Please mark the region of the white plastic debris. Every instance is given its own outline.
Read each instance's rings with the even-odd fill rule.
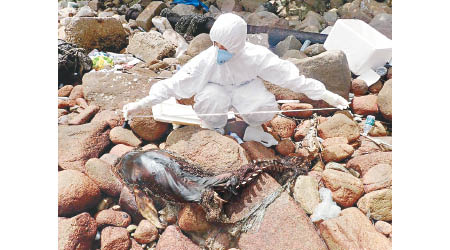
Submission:
[[[266,147],[270,147],[278,144],[278,141],[270,134],[264,131],[262,127],[261,126],[257,126],[253,127],[254,126],[248,126],[245,131],[244,134],[243,140],[246,141],[256,141],[261,143]]]
[[[200,125],[201,121],[200,119],[190,105],[182,105],[177,103],[175,98],[173,97],[159,104],[153,106],[152,109],[153,116],[155,120],[163,122],[179,124],[186,125]]]
[[[300,101],[298,100],[277,100],[278,105],[279,104],[292,103],[300,103]]]
[[[331,190],[330,190],[326,188],[320,188],[319,191],[321,201],[316,207],[314,210],[312,216],[311,214],[311,219],[313,222],[335,218],[336,217],[340,215],[341,209],[340,207],[335,204],[337,203],[333,201],[332,196]]]
[[[365,80],[369,87],[381,77],[374,71],[379,67],[384,65],[392,59],[392,40],[388,38],[378,31],[363,21],[355,19],[338,19],[329,34],[324,44],[325,50],[342,50],[346,55],[350,70],[356,75],[359,75],[358,79]]]

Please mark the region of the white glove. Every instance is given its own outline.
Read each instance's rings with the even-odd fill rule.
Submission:
[[[123,117],[126,119],[124,120],[128,120],[129,116],[134,114],[141,110],[147,106],[151,107],[152,106],[152,102],[148,95],[147,97],[144,98],[136,102],[129,103],[123,106],[122,113],[123,111]]]
[[[342,97],[332,92],[328,91],[327,90],[323,96],[322,95],[322,100],[323,100],[332,106],[333,106],[342,110],[349,107],[349,102]]]
[[[245,131],[243,139],[245,141],[256,141],[262,143],[265,147],[269,147],[278,144],[278,141],[270,134],[264,131],[262,127],[260,126],[255,127],[251,126],[248,126]]]

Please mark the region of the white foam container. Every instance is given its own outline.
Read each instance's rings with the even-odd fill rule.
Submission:
[[[373,71],[377,68],[392,60],[392,40],[391,40],[363,21],[356,19],[339,19],[334,25],[327,38],[324,44],[325,50],[340,50],[345,53],[348,61],[350,70],[356,75],[369,75],[367,84],[370,85],[374,83]]]

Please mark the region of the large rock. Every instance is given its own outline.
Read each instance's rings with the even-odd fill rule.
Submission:
[[[141,74],[127,74],[108,72],[91,72],[84,75],[83,78],[84,95],[90,104],[94,104],[98,106],[102,109],[121,110],[123,106],[131,102],[133,102],[146,96],[155,81],[148,81],[148,76]],[[133,131],[144,140],[151,141],[158,140],[164,135],[168,128],[169,124],[155,121],[154,118],[146,117],[133,119],[130,125]],[[151,109],[147,108],[138,113],[137,115],[151,115],[152,113]]]
[[[392,14],[383,13],[379,13],[373,18],[369,24],[370,25],[384,35],[390,39],[392,39]]]
[[[331,145],[325,148],[322,153],[323,160],[326,162],[339,162],[351,156],[354,152],[354,148],[351,146],[347,144],[338,144],[334,145]]]
[[[127,42],[127,35],[120,21],[111,17],[102,18],[96,17],[73,17],[65,28],[66,40],[68,42],[73,43],[89,51],[95,49],[102,51],[107,51],[118,52],[126,46]]]
[[[58,126],[58,166],[64,169],[75,169],[84,172],[85,170],[85,164],[89,158],[96,158],[110,145],[109,136],[110,126],[105,122],[92,122],[87,124],[70,126],[66,125],[62,125]]]
[[[64,170],[58,172],[58,216],[68,216],[76,214],[82,212],[86,211],[93,207],[99,202],[101,197],[100,190],[95,182],[91,180],[88,176],[76,170]]]
[[[131,130],[120,127],[114,127],[110,132],[110,139],[113,143],[118,144],[124,144],[130,146],[136,147],[140,145],[142,142],[139,138],[136,137]]]
[[[392,219],[392,189],[382,189],[375,191],[371,192],[365,195],[358,201],[357,205],[360,210],[365,214],[376,220],[391,221]]]
[[[274,50],[274,53],[281,57],[289,50],[293,49],[298,50],[302,47],[302,43],[298,40],[292,35],[291,35],[287,37],[282,41],[277,44]]]
[[[131,242],[130,237],[128,232],[125,228],[109,226],[109,227],[104,228],[101,232],[101,250],[128,250],[131,246]]]
[[[149,32],[141,32],[134,34],[131,38],[126,50],[130,53],[147,62],[154,60],[161,60],[167,57],[171,57],[175,55],[176,49],[176,45],[164,38],[161,33],[152,30]]]
[[[358,124],[349,118],[345,114],[338,113],[333,116],[322,123],[318,127],[318,134],[321,138],[325,139],[335,137],[345,137],[350,143],[355,141],[359,138],[360,134]]]
[[[174,130],[168,135],[166,142],[167,146],[167,150],[172,151],[180,155],[190,162],[200,165],[206,171],[217,174],[237,170],[240,166],[248,163],[245,151],[241,146],[232,139],[221,135],[213,131],[192,126],[188,126]]]
[[[315,207],[319,204],[320,198],[319,200],[318,184],[317,180],[313,177],[309,176],[299,176],[296,181],[293,192],[293,198],[297,201],[307,214],[312,214]]]
[[[378,108],[377,101],[377,96],[375,95],[367,95],[363,96],[358,96],[353,99],[351,105],[353,112],[357,114],[366,116],[367,115],[377,115],[379,110]]]
[[[247,21],[248,25],[261,26],[265,26],[281,28],[288,29],[289,27],[288,22],[287,20],[283,18],[279,18],[276,14],[266,11],[263,11],[259,12],[253,13],[248,16]]]
[[[198,35],[190,42],[186,52],[186,54],[193,57],[197,55],[201,52],[205,50],[213,45],[213,43],[210,38],[209,34],[203,33],[202,33]]]
[[[379,164],[369,169],[362,179],[364,185],[364,189],[366,193],[367,193],[384,188],[387,188],[392,186],[392,166],[388,164]]]
[[[159,15],[162,9],[163,9],[167,7],[164,2],[160,1],[152,1],[139,15],[136,19],[136,21],[137,25],[144,29],[144,30],[149,31],[152,26],[152,18]]]
[[[372,153],[355,157],[348,161],[346,166],[347,168],[351,168],[355,170],[361,174],[363,176],[373,167],[379,164],[387,164],[392,165],[392,152],[375,152],[373,153]]]
[[[147,75],[135,73],[129,74],[114,72],[106,72],[95,71],[87,73],[83,77],[82,83],[84,95],[90,105],[97,105],[103,110],[114,110],[118,109],[121,110],[124,105],[142,98],[148,95],[150,88],[156,81],[149,81],[149,76]]]
[[[333,51],[327,51],[313,57],[302,59],[293,59],[292,61],[299,69],[300,73],[310,78],[313,78],[320,81],[325,85],[326,89],[343,97],[348,99],[351,86],[351,74],[345,54],[341,51],[331,50]]]
[[[278,249],[327,249],[323,241],[315,230],[315,228],[302,208],[297,205],[293,198],[289,196],[287,192],[281,192],[278,197],[269,205],[262,205],[266,206],[265,211],[259,216],[262,216],[261,221],[255,223],[244,233],[242,233],[237,243],[238,248],[242,250],[257,249],[261,250],[268,249],[274,249],[274,245]],[[271,177],[267,175],[263,175],[254,183],[253,183],[244,191],[239,199],[239,204],[234,204],[234,208],[242,210],[249,211],[248,205],[260,205],[269,195],[269,197],[280,188],[279,184]],[[266,189],[266,185],[271,186]],[[242,213],[235,210],[235,212]]]
[[[331,169],[325,169],[322,174],[322,179],[325,186],[332,191],[332,196],[334,201],[340,205],[344,207],[349,207],[353,205],[364,193],[363,186],[362,182],[357,178],[348,173],[343,172]]]
[[[101,191],[110,196],[115,197],[119,197],[121,191],[123,187],[123,185],[119,179],[115,175],[110,164],[104,161],[97,158],[90,158],[86,163],[86,174],[93,180],[97,183]]]
[[[87,250],[91,249],[92,244],[95,238],[97,229],[97,224],[95,220],[87,213],[82,213],[70,218],[58,218],[58,250],[69,250],[74,249],[83,250]]]
[[[380,92],[379,92],[377,101],[380,111],[384,118],[389,119],[387,120],[392,120],[392,78],[384,83],[384,85]]]
[[[179,227],[172,225],[171,225],[166,228],[158,241],[157,245],[155,250],[167,250],[171,249],[176,250],[174,249],[191,250],[201,250],[201,248],[194,243],[187,237],[182,233]]]
[[[326,220],[319,225],[319,229],[323,239],[324,239],[330,250],[345,249],[368,249],[366,250],[392,249],[391,242],[383,235],[377,231],[369,219],[358,209],[354,207],[343,209],[339,217]]]

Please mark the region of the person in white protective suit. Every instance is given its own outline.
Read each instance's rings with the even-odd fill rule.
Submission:
[[[304,94],[313,100],[323,100],[331,105],[342,109],[348,107],[348,101],[338,95],[326,90],[324,85],[319,81],[299,75],[299,70],[293,63],[281,59],[265,47],[246,42],[247,24],[241,17],[231,13],[227,13],[218,17],[210,31],[210,35],[213,45],[193,58],[169,79],[159,81],[152,86],[148,96],[136,102],[125,105],[123,111],[124,119],[132,118],[133,113],[143,108],[158,104],[171,97],[182,98],[189,98],[194,95],[195,105],[192,107],[202,121],[201,127],[213,129],[223,134],[223,129],[227,122],[227,113],[232,106],[240,113],[245,122],[249,125],[245,132],[244,141],[254,140],[262,142],[266,146],[276,145],[277,141],[269,134],[263,131],[261,124],[272,119],[276,113],[251,113],[257,111],[275,111],[279,109],[275,96],[265,88],[262,79],[282,87]],[[224,113],[224,115],[212,116],[201,115],[212,113]]]

